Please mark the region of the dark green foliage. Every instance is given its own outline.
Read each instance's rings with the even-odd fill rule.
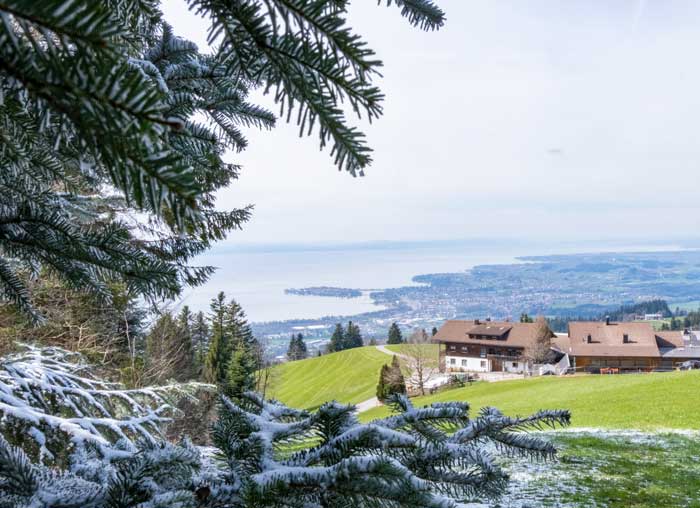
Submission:
[[[344,330],[340,323],[337,323],[329,343],[328,346],[328,352],[335,352],[363,346],[363,340],[359,326],[350,321]]]
[[[387,399],[388,393],[388,389],[386,380],[388,376],[389,366],[385,364],[380,368],[378,384],[376,388],[376,396],[381,402]]]
[[[526,313],[521,313],[519,321],[522,323],[532,323],[535,321]]]
[[[341,324],[337,323],[334,330],[329,343],[327,349],[330,353],[334,352],[343,351],[345,344],[345,333]]]
[[[387,341],[388,344],[399,344],[403,343],[403,338],[402,333],[397,323],[393,322],[389,329]]]
[[[379,381],[376,394],[378,399],[383,402],[387,401],[394,394],[402,395],[406,394],[406,387],[405,382],[397,356],[393,355],[391,365],[383,365],[380,371]]]
[[[658,313],[665,317],[671,317],[672,313],[666,301],[661,299],[656,299],[629,305],[624,305],[614,311],[605,313],[607,317],[614,321],[623,321],[627,316],[634,315],[654,314]],[[603,319],[605,316],[601,316]]]
[[[438,329],[435,327],[433,327],[431,331],[431,336],[435,336],[438,332]]]
[[[225,383],[223,387],[223,391],[227,396],[237,399],[246,391],[254,389],[255,381],[254,377],[255,367],[254,358],[248,347],[242,342],[238,342],[235,347],[228,362]]]
[[[301,360],[307,358],[308,354],[307,347],[303,339],[303,336],[300,332],[296,335],[292,335],[288,347],[287,353],[287,357],[290,361]]]
[[[222,290],[211,302],[209,319],[211,332],[210,341],[204,368],[204,377],[205,381],[215,384],[223,383],[226,378],[226,368],[227,362],[230,356],[230,349],[229,338],[226,332],[226,309],[225,294]]]
[[[192,340],[195,351],[195,366],[198,372],[202,372],[209,342],[209,326],[203,312],[199,311],[194,317],[191,327]]]
[[[569,316],[549,318],[547,319],[549,326],[554,332],[563,333],[568,332],[568,323],[572,321],[602,321],[608,318],[612,321],[627,321],[632,319],[639,315],[660,313],[665,317],[671,317],[672,314],[666,300],[656,299],[629,305],[623,305],[616,309],[611,309],[601,314],[593,316]],[[676,331],[691,326],[690,320],[685,320],[674,324]],[[669,325],[665,323],[661,325],[663,329],[671,329]],[[694,326],[700,324],[700,318],[696,318]]]
[[[359,326],[351,321],[349,321],[344,335],[344,349],[349,349],[363,346],[363,341],[361,333]]]
[[[151,298],[174,297],[186,285],[202,284],[213,268],[190,266],[192,258],[249,220],[250,207],[221,212],[215,208],[214,193],[237,178],[239,167],[223,160],[224,151],[245,149],[244,128],[272,128],[275,115],[247,101],[251,88],[271,92],[286,121],[296,121],[303,135],[316,129],[322,147],[328,144],[337,166],[359,175],[371,162],[363,134],[347,122],[343,102],[356,114],[372,119],[381,115],[383,95],[373,82],[382,64],[346,22],[347,1],[305,0],[188,0],[189,8],[210,20],[209,42],[216,45],[213,54],[202,54],[193,43],[177,37],[163,20],[157,0],[126,1],[56,0],[6,0],[0,4],[0,201],[0,298],[13,302],[36,322],[41,319],[19,274],[23,269],[35,277],[42,266],[77,288],[86,289],[109,302],[108,284],[114,280],[123,282],[130,292]],[[427,30],[443,26],[444,14],[430,0],[393,1],[412,24]],[[144,213],[145,221],[132,220],[134,208]]]
[[[245,390],[253,389],[254,384],[254,374],[258,366],[256,361],[258,344],[245,317],[245,313],[237,302],[232,299],[227,303],[225,293],[221,292],[211,301],[210,309],[211,338],[204,368],[204,378],[207,382],[218,385],[226,393],[236,397]]]

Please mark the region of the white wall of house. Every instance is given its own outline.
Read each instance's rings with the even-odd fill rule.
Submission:
[[[507,372],[520,373],[527,371],[527,363],[522,361],[517,361],[503,360],[503,371]]]
[[[490,360],[484,358],[466,357],[446,355],[445,360],[447,369],[454,371],[489,372],[491,369]]]
[[[445,358],[446,364],[446,368],[451,371],[487,372],[492,372],[492,364],[491,360],[487,358],[452,356],[448,354]],[[502,371],[512,373],[522,373],[528,370],[527,362],[523,361],[502,360]]]

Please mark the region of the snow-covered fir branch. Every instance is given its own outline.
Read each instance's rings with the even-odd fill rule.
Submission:
[[[0,379],[5,431],[9,421],[18,421],[29,429],[21,440],[11,432],[0,438],[0,507],[77,507],[177,507],[184,508],[229,506],[252,507],[416,507],[449,508],[468,500],[498,498],[507,486],[508,476],[501,467],[501,454],[537,460],[552,459],[557,452],[550,443],[526,431],[569,424],[568,411],[545,411],[525,418],[509,417],[489,407],[471,419],[467,402],[440,403],[416,409],[407,397],[397,395],[391,400],[395,415],[366,424],[359,423],[353,406],[330,402],[311,413],[286,407],[277,401],[265,401],[256,393],[246,393],[235,401],[222,396],[218,420],[211,430],[213,449],[196,449],[186,440],[177,445],[160,441],[159,427],[170,389],[125,390],[95,378],[80,357],[62,350],[27,347],[26,351],[5,361]],[[59,430],[72,446],[69,460],[64,467],[49,466],[27,455],[28,441],[41,444],[44,454],[51,453],[45,442],[48,430]]]
[[[96,450],[103,456],[128,454],[137,449],[136,442],[156,443],[162,439],[162,425],[169,421],[174,412],[174,402],[184,397],[192,397],[197,390],[211,390],[210,386],[197,383],[177,384],[140,389],[127,390],[118,384],[101,380],[93,375],[94,367],[88,364],[82,355],[54,347],[42,348],[24,344],[22,352],[7,357],[0,362],[0,433],[31,441],[42,461],[53,462],[56,452],[65,453],[67,447],[72,451],[88,448]]]

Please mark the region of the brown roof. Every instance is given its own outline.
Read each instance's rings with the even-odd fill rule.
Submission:
[[[673,348],[684,347],[685,343],[684,344],[683,336],[681,331],[660,331],[656,333],[657,339],[657,343],[660,348]]]
[[[538,323],[525,323],[502,321],[482,321],[477,323],[473,320],[447,320],[432,339],[436,342],[447,342],[466,343],[480,345],[502,345],[512,347],[526,348],[534,345],[537,337]],[[487,336],[490,338],[473,338],[469,336]]]
[[[641,322],[610,322],[569,322],[568,345],[564,337],[558,340],[557,344],[561,350],[574,356],[614,357],[660,357],[659,347],[676,347],[683,344],[681,332],[655,332],[651,323]],[[628,338],[625,343],[625,334]],[[587,340],[590,335],[591,341]]]

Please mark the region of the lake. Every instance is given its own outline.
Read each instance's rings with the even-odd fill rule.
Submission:
[[[528,242],[504,239],[500,240],[468,240],[444,242],[409,242],[314,246],[295,245],[277,246],[249,246],[233,247],[223,244],[195,260],[195,264],[208,264],[219,268],[205,285],[184,291],[181,304],[186,304],[195,310],[208,310],[209,300],[222,290],[237,300],[243,307],[250,321],[255,322],[283,320],[298,318],[316,318],[332,315],[351,315],[382,308],[372,304],[367,291],[360,298],[346,299],[326,297],[287,295],[284,289],[317,286],[329,286],[355,288],[368,290],[409,285],[413,276],[420,274],[463,271],[480,264],[500,264],[517,262],[516,257],[530,255],[567,254],[582,252],[673,250],[679,249],[679,245],[628,244],[587,244]]]

